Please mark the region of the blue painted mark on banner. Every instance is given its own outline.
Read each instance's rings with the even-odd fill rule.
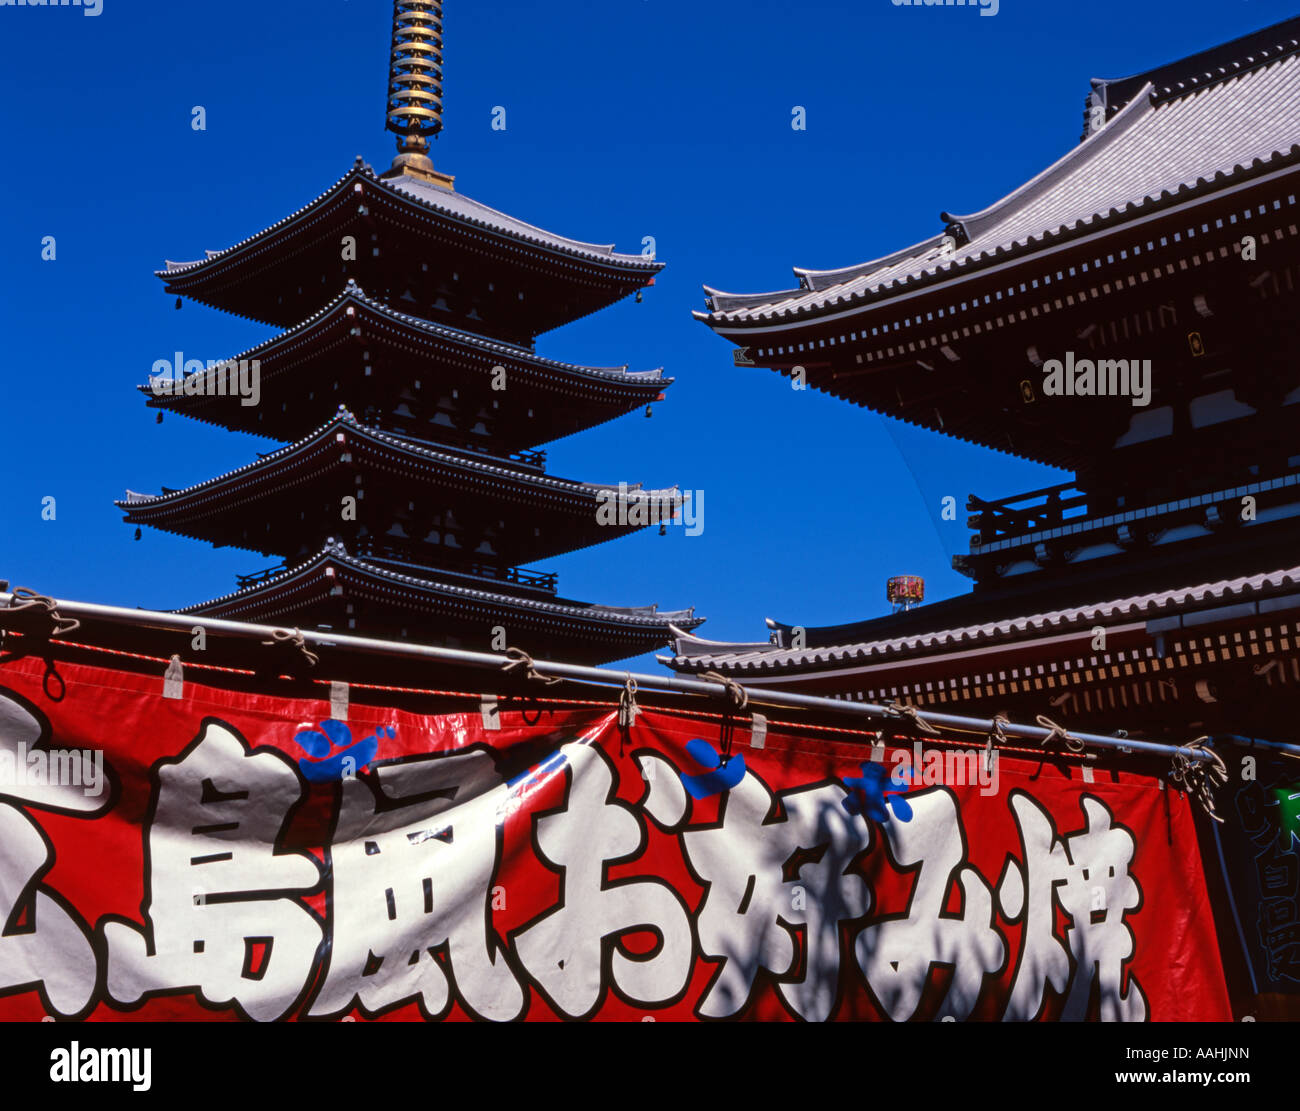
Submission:
[[[373,734],[353,743],[351,728],[342,721],[331,719],[321,723],[317,729],[302,730],[295,734],[294,741],[307,755],[298,759],[298,767],[309,783],[335,782],[361,771],[377,756],[380,737],[395,738],[396,730],[388,726],[381,726]]]
[[[843,780],[849,792],[842,801],[842,805],[847,812],[853,815],[863,814],[870,819],[882,823],[890,820],[891,813],[901,821],[909,822],[914,812],[904,796],[907,787],[889,789],[891,784],[897,784],[883,764],[870,762],[861,765],[862,777],[847,777]],[[904,784],[910,777],[908,772],[904,770],[898,774]]]
[[[698,800],[728,791],[738,785],[744,777],[746,769],[743,755],[739,754],[724,758],[714,747],[698,737],[689,741],[685,747],[688,755],[701,767],[708,769],[704,774],[692,775],[682,773],[680,777],[684,787],[691,796]]]

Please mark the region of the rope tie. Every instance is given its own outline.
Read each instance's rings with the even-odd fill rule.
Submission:
[[[748,693],[740,684],[730,677],[716,671],[707,671],[700,673],[699,678],[717,683],[725,687],[727,696],[734,710],[742,711],[748,706]]]
[[[935,736],[939,735],[942,731],[939,727],[935,726],[923,717],[917,707],[894,701],[886,708],[896,716],[908,720],[920,731]]]
[[[1190,796],[1196,799],[1211,819],[1221,824],[1225,821],[1216,813],[1213,790],[1227,782],[1229,775],[1223,760],[1214,749],[1207,747],[1210,737],[1202,736],[1181,746],[1186,749],[1206,752],[1212,758],[1208,761],[1195,760],[1181,752],[1174,753],[1170,776],[1171,780]]]
[[[46,669],[42,679],[42,688],[47,697],[54,702],[61,702],[66,694],[66,682],[58,672],[53,658],[46,658]],[[57,682],[57,689],[54,683]]]
[[[273,647],[282,647],[292,650],[297,650],[308,667],[315,667],[319,662],[319,657],[307,648],[305,637],[299,628],[292,631],[278,629],[273,631],[271,640],[261,642],[262,646]]]
[[[517,648],[507,647],[504,654],[509,658],[503,665],[502,670],[508,674],[519,669],[527,680],[540,682],[547,685],[554,685],[563,681],[560,677],[543,675],[537,671],[534,660],[527,652]]]
[[[636,701],[637,684],[628,672],[625,685],[620,697],[618,719],[619,726],[625,729],[630,729],[634,726],[636,717],[641,710]]]
[[[1003,728],[1010,723],[1006,715],[999,713],[992,720],[992,728],[989,733],[984,755],[985,767],[986,774],[991,774],[993,768],[995,745],[995,738],[999,744],[1005,743],[1007,739]]]
[[[1049,731],[1049,735],[1040,742],[1045,746],[1055,740],[1063,741],[1069,750],[1075,752],[1082,752],[1086,747],[1085,742],[1069,733],[1065,728],[1043,715],[1038,715],[1035,720],[1039,726]]]
[[[58,613],[55,601],[51,598],[24,587],[17,587],[12,590],[10,603],[0,614],[6,625],[11,625],[18,631],[50,638],[60,637],[79,628],[81,624],[79,620],[62,616]],[[9,620],[16,617],[16,621]]]

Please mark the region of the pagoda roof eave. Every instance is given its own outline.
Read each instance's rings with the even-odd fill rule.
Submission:
[[[613,244],[598,245],[562,237],[473,200],[461,193],[456,193],[416,178],[400,176],[375,179],[387,183],[395,189],[434,207],[441,207],[471,222],[480,223],[489,229],[510,231],[541,246],[561,252],[591,256],[598,261],[640,272],[656,273],[664,268],[664,264],[642,255],[633,255],[616,252]]]
[[[131,510],[177,502],[221,484],[240,479],[256,472],[270,470],[285,460],[321,442],[341,429],[415,456],[432,458],[457,466],[576,496],[588,496],[593,502],[603,492],[625,489],[634,500],[671,497],[679,487],[645,490],[638,484],[617,485],[581,482],[533,473],[523,468],[508,467],[486,456],[459,454],[420,444],[363,425],[350,413],[346,411],[299,440],[241,467],[196,484],[159,495],[143,495],[128,491],[128,497],[114,502],[120,509]]]
[[[345,411],[303,439],[232,471],[194,485],[152,496],[131,492],[114,503],[124,511],[126,522],[250,551],[283,555],[290,551],[283,526],[260,535],[259,544],[236,528],[238,520],[253,502],[283,497],[292,487],[303,497],[303,482],[325,482],[337,467],[371,466],[362,461],[372,455],[381,473],[405,462],[423,470],[420,480],[444,484],[468,501],[488,496],[529,508],[537,517],[553,516],[566,525],[520,540],[521,561],[549,558],[582,549],[659,524],[682,502],[677,486],[646,491],[640,484],[603,485],[557,478],[474,453],[455,454],[366,427]],[[645,506],[644,520],[632,519],[637,505]],[[613,511],[614,521],[601,521],[601,511]]]
[[[164,395],[154,396],[149,385],[138,385],[137,389],[146,399],[148,408],[172,412],[187,419],[194,420],[214,428],[231,429],[230,423],[222,417],[216,406],[204,406],[184,405],[185,401],[211,401],[211,398],[189,398]],[[613,409],[601,417],[583,425],[543,439],[529,436],[528,447],[539,447],[548,446],[570,437],[622,418],[647,400],[643,399],[627,409]],[[242,429],[274,441],[283,443],[286,437],[278,435],[258,429]],[[672,377],[658,380],[662,389],[673,382]],[[483,454],[489,459],[499,457]]]
[[[649,277],[663,269],[664,264],[640,255],[621,254],[614,251],[613,246],[592,244],[556,235],[495,210],[462,194],[411,179],[383,178],[359,157],[351,169],[321,194],[288,216],[227,248],[206,252],[203,259],[180,262],[165,259],[165,268],[154,272],[156,276],[169,283],[225,264],[235,257],[253,252],[336,197],[347,193],[349,185],[358,181],[434,211],[468,228],[489,232],[545,252]]]
[[[623,387],[643,393],[665,389],[676,380],[663,375],[663,367],[631,372],[627,367],[598,367],[566,363],[540,356],[530,349],[433,322],[394,309],[381,300],[368,296],[351,281],[344,291],[303,322],[255,346],[220,362],[227,363],[256,359],[264,360],[273,354],[296,345],[352,306],[362,307],[388,322],[468,348],[514,359],[541,372],[555,373],[599,387]],[[211,400],[207,395],[162,394],[157,396],[158,406],[183,410],[187,401]],[[152,394],[152,386],[146,383],[136,387],[142,392]]]
[[[315,556],[260,583],[173,612],[184,614],[202,614],[281,591],[288,584],[323,572],[326,567],[346,571],[379,584],[398,584],[415,594],[443,595],[470,603],[576,621],[647,630],[664,630],[666,641],[673,631],[698,628],[707,619],[695,616],[694,607],[682,610],[660,611],[656,605],[637,607],[614,607],[563,599],[537,599],[478,589],[399,573],[348,553],[338,542],[325,545]]]

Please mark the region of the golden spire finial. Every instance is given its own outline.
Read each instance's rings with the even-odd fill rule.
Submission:
[[[398,135],[398,154],[389,173],[414,176],[451,188],[454,179],[435,170],[428,154],[428,137],[437,135],[442,130],[442,0],[394,0],[394,13],[386,128]]]

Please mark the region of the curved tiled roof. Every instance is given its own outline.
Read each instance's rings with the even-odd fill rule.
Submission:
[[[224,361],[253,360],[299,337],[347,304],[362,305],[393,322],[454,343],[522,361],[541,369],[600,382],[634,385],[647,384],[662,389],[672,384],[674,379],[664,377],[662,368],[630,372],[627,367],[598,367],[570,364],[540,356],[528,348],[437,323],[393,309],[385,302],[368,296],[350,278],[343,292],[298,325]],[[143,392],[152,393],[151,385],[145,384],[137,388]]]
[[[414,455],[481,474],[492,475],[570,495],[589,495],[594,499],[600,491],[622,489],[618,486],[561,479],[496,462],[489,462],[490,457],[471,453],[459,454],[416,443],[362,424],[350,413],[345,410],[306,436],[250,463],[188,487],[155,495],[140,494],[128,490],[126,498],[114,502],[120,508],[131,510],[177,502],[239,478],[270,469],[287,458],[327,438],[338,429],[345,427],[374,441]],[[645,491],[638,485],[625,487],[633,500],[667,498],[677,493],[678,486]]]
[[[402,574],[349,554],[340,542],[327,543],[315,556],[260,583],[174,612],[197,613],[244,599],[250,599],[270,593],[296,578],[315,573],[327,565],[334,565],[386,582],[399,584],[413,591],[444,595],[487,606],[520,609],[567,619],[594,619],[609,623],[648,628],[696,628],[706,619],[694,617],[694,607],[683,610],[659,612],[657,605],[641,607],[614,607],[563,600],[549,600],[520,597]]]
[[[205,252],[205,258],[186,262],[166,260],[165,269],[155,272],[159,278],[169,279],[221,261],[269,237],[334,196],[355,180],[365,181],[367,188],[387,190],[395,197],[406,198],[466,226],[489,231],[554,252],[652,274],[664,265],[640,255],[619,254],[609,245],[591,244],[559,236],[509,216],[456,192],[410,178],[383,178],[358,156],[352,168],[320,195],[290,215],[226,249]]]
[[[881,660],[959,646],[964,647],[997,643],[1008,644],[1049,631],[1091,627],[1094,623],[1127,619],[1148,621],[1201,604],[1234,599],[1251,599],[1290,587],[1300,587],[1300,566],[1269,572],[1111,600],[988,623],[842,645],[795,650],[769,644],[731,644],[702,640],[682,630],[677,637],[674,657],[660,657],[661,662],[678,670],[770,671],[789,668],[812,670],[819,666]]]
[[[915,283],[945,279],[1069,235],[1082,234],[1202,192],[1219,190],[1236,179],[1300,160],[1300,44],[1293,41],[1245,63],[1165,88],[1146,83],[1107,124],[1025,185],[985,209],[968,216],[943,215],[959,245],[945,255],[943,233],[880,259],[839,270],[795,270],[801,286],[780,293],[736,295],[709,290],[713,311],[693,314],[716,329],[771,327],[886,300]]]
[[[1293,18],[1164,65],[1122,78],[1092,79],[1091,86],[1109,109],[1118,110],[1148,84],[1154,85],[1157,97],[1173,96],[1247,71],[1270,62],[1300,46],[1300,18]]]

